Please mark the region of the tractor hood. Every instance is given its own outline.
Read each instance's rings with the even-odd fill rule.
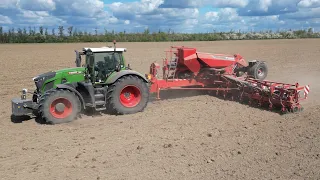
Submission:
[[[55,71],[56,75],[55,77],[56,83],[57,84],[64,83],[68,83],[79,82],[84,81],[85,68],[83,67],[77,67],[73,68],[68,68],[57,70]]]
[[[80,74],[84,73],[85,69],[84,67],[77,67],[75,68],[67,68],[54,71],[47,72],[39,75],[33,78],[33,80],[38,80],[44,78],[50,79],[56,76],[57,73],[57,75],[64,74],[71,74],[69,75],[76,74]]]
[[[84,67],[77,67],[73,68],[67,68],[54,71],[58,74],[58,73],[65,74],[71,74],[69,75],[76,74],[80,74],[84,73],[85,69]]]
[[[80,82],[84,80],[85,67],[76,67],[74,68],[67,68],[49,72],[41,74],[33,78],[34,81],[38,89],[43,89],[46,85],[50,84],[50,86],[45,87],[48,88],[52,88],[56,86],[54,85],[65,83]]]

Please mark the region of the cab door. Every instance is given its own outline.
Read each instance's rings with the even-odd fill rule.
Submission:
[[[95,76],[94,64],[95,66],[94,55],[91,53],[87,53],[86,56],[86,60],[88,75],[89,73],[91,82],[95,82],[96,79]]]

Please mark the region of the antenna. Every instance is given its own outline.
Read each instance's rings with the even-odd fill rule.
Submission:
[[[113,41],[114,45],[114,51],[116,51],[116,40]]]

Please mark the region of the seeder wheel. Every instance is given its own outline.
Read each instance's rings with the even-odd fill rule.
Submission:
[[[267,77],[268,73],[268,68],[265,62],[258,62],[253,65],[253,66],[248,69],[248,73],[249,75],[254,77],[254,79],[263,80]]]

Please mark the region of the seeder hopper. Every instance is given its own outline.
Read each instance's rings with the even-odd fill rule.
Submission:
[[[145,76],[151,81],[150,93],[157,93],[157,99],[160,99],[160,92],[164,90],[174,89],[179,90],[202,90],[230,100],[236,100],[242,102],[246,102],[250,105],[268,108],[269,110],[278,109],[283,113],[300,111],[304,108],[300,105],[301,100],[306,100],[309,92],[309,86],[300,86],[298,83],[294,84],[290,84],[265,80],[268,73],[268,68],[265,62],[255,60],[246,62],[241,55],[237,54],[233,55],[213,54],[198,52],[196,48],[185,47],[173,47],[168,51],[166,51],[167,55],[163,61],[162,74],[160,74],[160,65],[156,63],[152,63],[150,67],[150,73]]]

